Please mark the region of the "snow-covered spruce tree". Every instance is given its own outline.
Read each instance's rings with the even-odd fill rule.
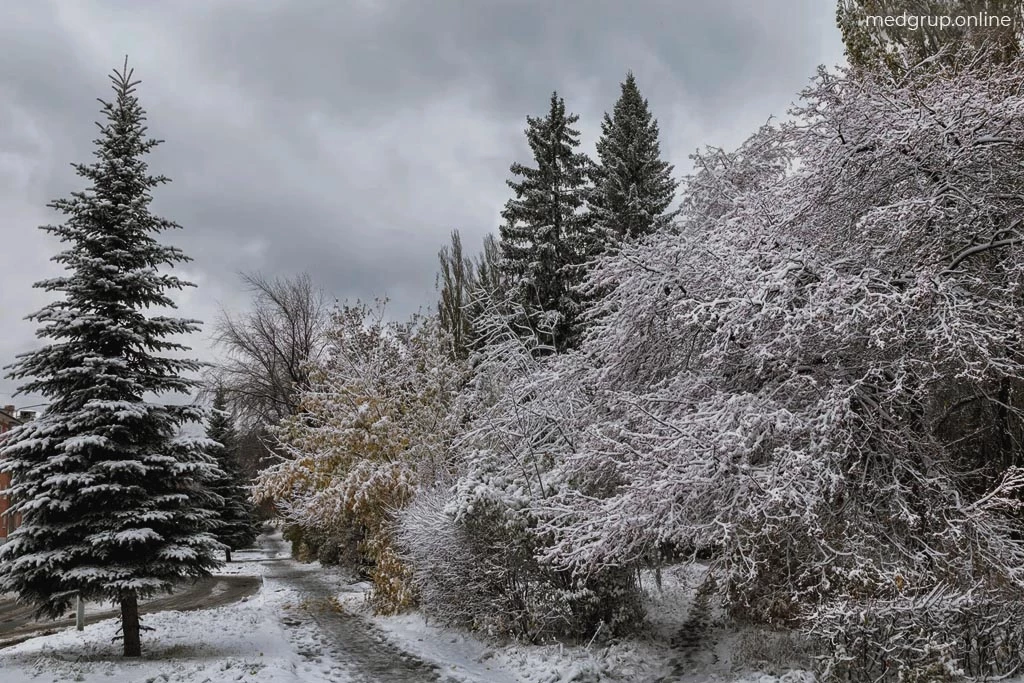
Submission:
[[[649,234],[668,225],[675,214],[669,210],[678,183],[672,178],[673,167],[660,157],[658,124],[650,112],[647,101],[641,96],[632,72],[621,85],[621,94],[611,114],[604,114],[601,137],[597,143],[598,164],[593,169],[593,190],[589,193],[587,201],[594,223],[606,246],[613,246],[628,238],[635,238]]]
[[[167,404],[151,398],[170,392],[188,393],[197,383],[183,376],[201,364],[169,356],[188,348],[167,338],[198,330],[198,321],[147,314],[149,307],[175,307],[168,293],[190,284],[159,270],[189,260],[179,249],[159,244],[154,236],[177,225],[150,212],[151,190],[168,180],[150,173],[143,157],[160,142],[146,136],[145,119],[128,65],[111,76],[115,97],[103,105],[95,163],[74,166],[89,188],[50,204],[67,217],[64,224],[42,228],[69,246],[53,259],[68,269],[66,275],[37,283],[37,287],[64,295],[30,317],[42,324],[37,334],[53,342],[21,357],[9,376],[28,380],[19,391],[40,393],[51,400],[49,409],[38,419],[13,432],[0,450],[0,470],[12,473],[10,514],[21,513],[23,523],[0,550],[0,591],[14,593],[43,615],[62,616],[78,594],[87,601],[113,601],[121,606],[124,656],[140,656],[138,599],[169,589],[177,581],[208,575],[222,546],[212,536],[214,498],[203,484],[216,475],[216,467],[204,453],[205,440],[178,437],[180,425],[204,417],[197,406]]]
[[[224,390],[219,387],[215,390],[213,405],[207,424],[207,438],[212,441],[208,453],[217,464],[220,474],[210,484],[210,488],[222,501],[217,508],[218,526],[215,533],[218,540],[225,545],[225,561],[231,562],[231,551],[251,546],[258,535],[258,526],[253,505],[249,499],[249,490],[242,478],[241,469],[237,456],[238,438],[231,416],[227,409],[227,403]]]
[[[502,214],[505,222],[500,229],[503,272],[508,281],[511,298],[528,313],[522,323],[536,334],[542,328],[546,330],[545,348],[557,351],[573,348],[579,341],[579,319],[582,307],[580,293],[575,290],[583,275],[583,265],[597,244],[583,209],[588,189],[588,175],[592,163],[586,155],[575,151],[579,144],[579,132],[572,126],[579,120],[577,115],[567,114],[564,100],[552,93],[548,115],[540,118],[528,117],[526,133],[536,167],[513,163],[510,171],[520,179],[506,181],[516,195],[507,202]]]

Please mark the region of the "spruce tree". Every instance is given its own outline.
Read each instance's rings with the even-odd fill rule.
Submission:
[[[592,163],[586,155],[574,151],[579,145],[579,132],[572,127],[580,117],[566,113],[564,100],[553,92],[548,115],[541,118],[527,117],[528,126],[525,132],[537,167],[514,163],[509,170],[520,179],[506,181],[516,194],[507,203],[501,215],[506,221],[500,229],[503,272],[511,289],[511,297],[526,313],[526,323],[557,352],[578,344],[581,297],[576,288],[583,275],[583,266],[592,249],[592,237],[587,218],[581,211],[588,191],[588,177]]]
[[[88,601],[113,601],[121,606],[124,656],[140,656],[138,599],[169,590],[178,581],[209,575],[221,547],[212,534],[214,498],[206,486],[217,470],[203,451],[204,440],[180,437],[181,425],[203,419],[201,408],[160,401],[166,392],[188,393],[197,383],[183,375],[199,369],[200,363],[178,357],[189,349],[168,337],[198,331],[199,321],[153,314],[149,309],[175,307],[168,293],[192,285],[161,270],[189,260],[179,249],[158,243],[155,235],[179,226],[150,212],[151,191],[168,179],[151,174],[143,157],[161,142],[148,137],[127,59],[123,70],[112,72],[113,102],[103,101],[94,163],[73,165],[88,187],[48,205],[65,216],[64,224],[42,228],[68,246],[52,259],[66,268],[64,275],[34,285],[61,297],[29,317],[40,323],[37,336],[51,340],[47,346],[19,357],[8,376],[26,380],[18,392],[36,392],[51,399],[47,412],[11,434],[0,451],[0,470],[12,473],[10,513],[21,513],[23,523],[0,549],[0,592],[11,592],[36,606],[38,615],[56,617],[66,613],[77,595]]]
[[[217,509],[219,525],[216,531],[216,537],[225,547],[225,562],[231,562],[231,551],[250,546],[254,543],[258,530],[253,506],[250,502],[248,492],[244,484],[237,456],[238,441],[231,417],[227,410],[225,391],[218,387],[215,392],[213,405],[207,425],[207,437],[212,441],[208,453],[217,463],[220,472],[209,488],[222,500]]]
[[[672,177],[673,167],[660,158],[659,128],[637,86],[631,71],[621,86],[621,94],[611,114],[605,113],[602,125],[602,134],[597,144],[599,162],[593,171],[594,189],[587,200],[596,229],[602,235],[604,247],[610,247],[624,240],[649,234],[667,225],[675,214],[667,210],[673,199],[677,183]]]

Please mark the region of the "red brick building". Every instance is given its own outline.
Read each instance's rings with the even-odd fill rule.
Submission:
[[[20,515],[8,516],[3,514],[8,508],[10,503],[6,495],[0,494],[0,543],[5,542],[9,532],[16,528],[20,521]],[[22,424],[22,420],[17,416],[14,406],[10,405],[0,408],[0,441],[3,434],[18,425]],[[0,490],[6,489],[10,482],[10,475],[0,472]]]

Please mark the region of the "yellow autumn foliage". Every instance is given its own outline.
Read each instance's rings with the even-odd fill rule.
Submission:
[[[447,452],[455,418],[453,408],[464,370],[447,352],[442,334],[433,320],[415,319],[407,323],[384,322],[382,307],[346,306],[335,312],[330,333],[330,355],[311,372],[311,384],[302,395],[300,412],[277,428],[274,435],[287,458],[260,474],[254,495],[261,500],[274,500],[288,522],[328,535],[356,556],[367,566],[374,586],[370,599],[378,611],[391,614],[416,602],[407,571],[391,544],[391,526],[395,513],[409,503],[421,486],[433,484],[448,474]]]

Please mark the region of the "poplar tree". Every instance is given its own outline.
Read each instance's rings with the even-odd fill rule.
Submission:
[[[437,305],[438,317],[441,327],[450,339],[453,357],[464,359],[468,357],[472,342],[472,321],[470,309],[474,290],[476,286],[474,265],[472,259],[464,254],[461,236],[455,229],[451,234],[450,243],[441,249],[438,254],[440,269],[438,276],[439,300]]]

